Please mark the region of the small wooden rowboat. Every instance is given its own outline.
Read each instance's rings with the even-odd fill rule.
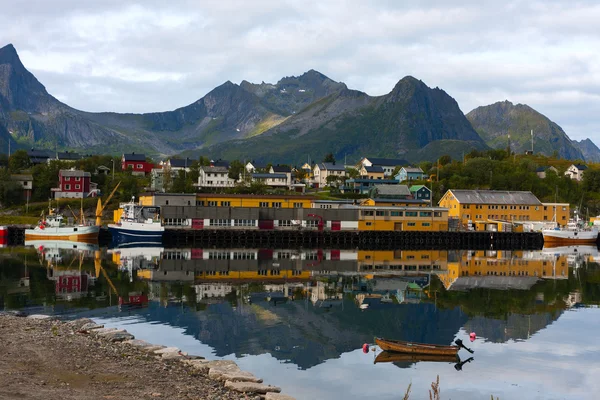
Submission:
[[[382,350],[399,353],[417,354],[426,355],[450,355],[457,356],[460,347],[455,346],[428,344],[385,339],[376,337],[375,342]]]
[[[455,363],[459,361],[457,355],[435,355],[412,353],[402,353],[383,351],[375,357],[374,363],[395,362],[444,362]]]

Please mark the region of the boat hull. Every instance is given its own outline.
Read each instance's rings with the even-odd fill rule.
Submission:
[[[54,241],[59,240],[66,241],[90,243],[96,243],[98,240],[99,230],[99,226],[81,226],[77,227],[58,227],[56,228],[50,227],[43,229],[37,227],[33,229],[25,229],[25,240],[29,241],[50,240]]]
[[[543,233],[544,244],[548,246],[578,245],[579,244],[596,244],[598,237],[598,233],[596,230],[588,231],[575,231],[553,230],[544,230]]]
[[[453,354],[447,355],[444,354],[440,355],[420,354],[414,353],[402,353],[386,351],[383,351],[375,357],[374,363],[397,362],[446,362],[455,363],[458,361],[457,354]]]
[[[382,350],[392,352],[409,354],[432,355],[446,355],[455,356],[458,354],[459,348],[456,346],[439,345],[418,343],[393,340],[389,340],[381,338],[376,338],[375,342]]]
[[[153,229],[149,228],[143,229],[137,229],[134,227],[126,227],[114,224],[109,224],[108,228],[111,233],[113,240],[118,243],[133,242],[140,242],[153,243],[162,242],[162,238],[164,233],[164,228],[160,227]]]

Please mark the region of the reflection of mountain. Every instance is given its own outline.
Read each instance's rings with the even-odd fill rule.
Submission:
[[[559,318],[562,312],[551,313],[550,312],[528,315],[518,314],[509,314],[506,319],[498,319],[486,318],[478,316],[471,319],[465,324],[464,329],[468,332],[476,332],[477,336],[492,342],[498,342],[502,343],[508,340],[526,340],[532,335],[545,328]]]
[[[457,308],[452,310],[437,310],[433,304],[422,304],[383,307],[362,312],[352,301],[345,299],[343,304],[332,308],[317,308],[302,300],[275,305],[263,302],[249,306],[243,305],[234,310],[226,303],[210,305],[205,312],[188,313],[172,308],[160,308],[154,303],[145,313],[144,317],[150,321],[157,321],[184,328],[186,332],[214,348],[217,356],[223,356],[233,353],[237,355],[270,353],[278,359],[292,362],[302,369],[310,368],[332,358],[338,358],[341,354],[358,348],[365,342],[372,343],[374,335],[421,342],[449,344],[466,319]]]

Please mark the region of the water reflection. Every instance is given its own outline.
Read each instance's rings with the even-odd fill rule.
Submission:
[[[47,242],[30,247],[3,249],[0,291],[0,307],[5,308],[41,307],[52,312],[61,313],[84,309],[101,309],[104,315],[118,315],[125,312],[147,321],[159,322],[183,328],[187,334],[210,346],[217,356],[269,353],[278,359],[306,369],[355,349],[359,344],[372,342],[374,336],[426,343],[450,344],[459,330],[474,331],[486,341],[526,340],[558,319],[567,308],[599,303],[597,249],[593,247],[552,248],[539,251],[461,251],[427,250],[355,251],[328,249],[168,249],[143,245],[101,250],[91,245]],[[407,367],[419,360],[396,360],[396,366]]]

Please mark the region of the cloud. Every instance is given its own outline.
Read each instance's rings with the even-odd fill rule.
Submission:
[[[516,103],[527,103],[563,127],[572,138],[596,137],[600,118],[594,110],[600,109],[600,55],[595,49],[600,48],[600,33],[594,23],[600,18],[600,6],[593,1],[566,2],[560,1],[463,1],[459,3],[433,0],[410,3],[387,1],[271,1],[167,2],[152,0],[136,3],[107,0],[93,2],[29,0],[28,8],[15,2],[4,5],[0,20],[0,45],[13,42],[25,64],[51,92],[78,109],[92,111],[147,112],[174,109],[193,102],[225,81],[275,82],[284,76],[298,75],[310,69],[315,69],[353,88],[375,95],[387,94],[404,75],[413,75],[433,87],[440,87],[456,99],[463,111],[506,99]]]

